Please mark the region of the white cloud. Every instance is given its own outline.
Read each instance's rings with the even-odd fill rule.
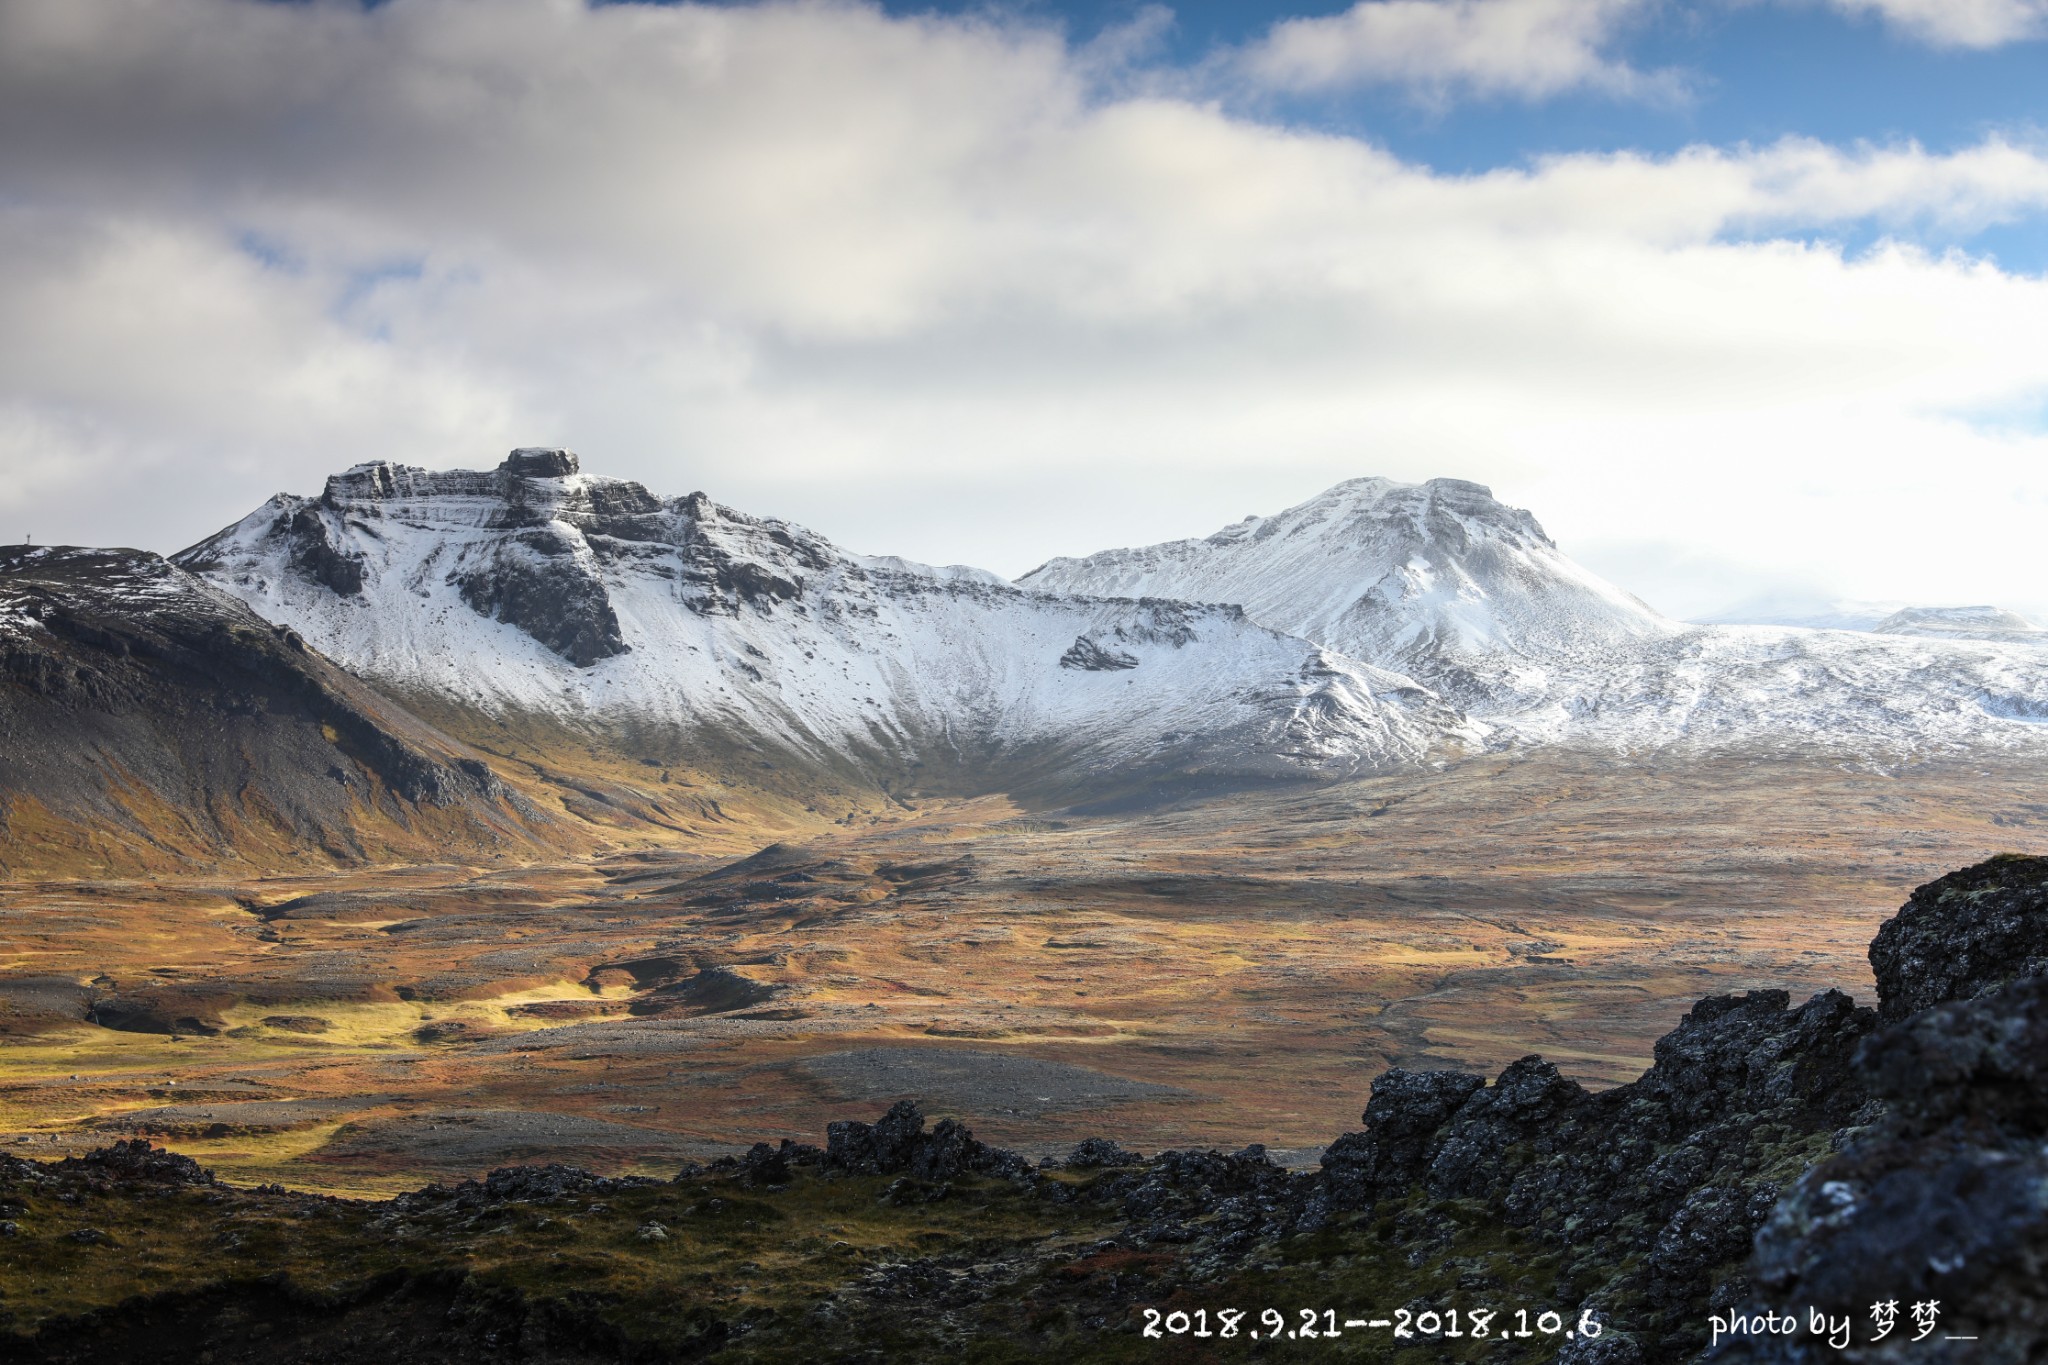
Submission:
[[[1989,48],[2048,36],[2048,0],[1825,0],[1835,9],[1854,15],[1876,15],[1890,25],[1922,41],[1940,47]]]
[[[1244,68],[1257,83],[1285,90],[1316,91],[1371,85],[1400,85],[1441,98],[1453,92],[1535,99],[1584,88],[1620,95],[1675,94],[1678,88],[1672,75],[1644,76],[1609,52],[1619,30],[1646,7],[1643,0],[1362,0],[1338,15],[1283,20],[1243,55]]]
[[[1792,579],[1844,596],[2003,601],[2026,609],[2048,599],[2032,547],[2048,494],[2048,440],[1975,415],[2028,409],[2048,395],[2048,282],[1902,244],[1846,254],[1827,234],[2006,221],[2048,206],[2048,156],[1996,138],[1957,153],[1796,143],[1665,156],[1577,156],[1476,176],[1438,175],[1357,140],[1260,124],[1187,99],[1103,93],[1083,55],[1043,30],[826,4],[585,8],[568,0],[397,0],[376,9],[216,0],[0,0],[0,297],[0,530],[175,549],[285,489],[370,457],[476,467],[515,443],[566,442],[604,471],[808,522],[857,548],[1020,571],[1046,556],[1205,530],[1358,474],[1477,477],[1536,510],[1568,546],[1630,576],[1687,561],[1745,565],[1736,596]],[[1670,610],[1710,611],[1717,588],[1674,574],[1631,582]]]

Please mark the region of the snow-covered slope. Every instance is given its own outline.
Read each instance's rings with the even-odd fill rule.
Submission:
[[[319,498],[281,495],[177,560],[374,681],[495,710],[541,711],[588,724],[654,723],[828,762],[852,761],[990,781],[1091,770],[1268,774],[1348,773],[1404,764],[1477,737],[1459,714],[1413,682],[1252,623],[1235,607],[1118,600],[1019,589],[985,572],[849,554],[796,525],[744,516],[701,495],[658,499],[636,484],[583,475],[569,451],[523,448],[492,472],[443,472],[369,463],[332,478]]]
[[[2037,744],[2048,738],[2048,658],[2024,646],[1764,627],[1698,627],[1670,621],[1561,554],[1529,513],[1504,506],[1480,485],[1441,479],[1417,486],[1367,478],[1348,482],[1273,517],[1247,519],[1208,538],[1052,561],[1019,580],[1025,585],[1069,592],[1168,596],[1241,605],[1261,623],[1419,679],[1489,726],[1495,743],[1591,742],[1628,748],[1711,746],[1815,747],[1861,753]]]

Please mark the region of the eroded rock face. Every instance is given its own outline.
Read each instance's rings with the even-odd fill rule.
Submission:
[[[364,563],[362,555],[338,547],[326,519],[316,507],[301,507],[290,519],[288,532],[289,564],[294,571],[342,596],[360,595],[364,582]]]
[[[1884,1018],[1894,1022],[1928,1007],[1968,998],[2000,983],[2048,972],[2048,858],[2004,856],[1964,869],[1917,889],[1898,915],[1881,927],[1869,950]]]
[[[550,525],[526,531],[499,544],[489,559],[457,575],[453,581],[466,605],[479,614],[513,625],[581,669],[629,650],[607,590],[595,567],[578,554],[569,534]]]

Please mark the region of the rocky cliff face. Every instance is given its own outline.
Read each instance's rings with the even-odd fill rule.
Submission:
[[[155,555],[132,551],[13,547],[0,549],[0,831],[0,872],[97,860],[109,870],[262,857],[266,851],[353,861],[377,852],[426,851],[441,837],[481,848],[528,849],[550,839],[550,823],[508,791],[483,761],[308,648],[303,639]]]

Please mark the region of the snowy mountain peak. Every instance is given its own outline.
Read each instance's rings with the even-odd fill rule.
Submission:
[[[1206,538],[1050,561],[1018,581],[1030,587],[1123,596],[1157,595],[1240,604],[1254,620],[1406,674],[1463,697],[1490,690],[1504,678],[1553,658],[1607,649],[1617,642],[1665,636],[1680,628],[1563,555],[1529,512],[1500,503],[1485,486],[1448,477],[1413,486],[1379,477],[1347,481],[1274,516],[1247,519]]]
[[[1293,531],[1308,526],[1406,541],[1418,546],[1435,543],[1464,546],[1487,538],[1505,539],[1555,552],[1556,546],[1529,512],[1498,502],[1488,487],[1461,479],[1437,478],[1416,486],[1374,476],[1345,481],[1270,519],[1254,517],[1207,538],[1222,543]]]

